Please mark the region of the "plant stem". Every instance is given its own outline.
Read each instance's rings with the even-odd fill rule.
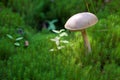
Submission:
[[[81,31],[84,42],[84,44],[89,54],[90,52],[91,54],[91,49],[90,42],[89,42],[87,34],[85,29]]]
[[[88,7],[88,2],[85,0],[84,0],[86,7],[88,11],[89,12],[90,12],[89,5]]]
[[[91,5],[94,13],[96,13],[94,2],[93,0],[90,0]]]

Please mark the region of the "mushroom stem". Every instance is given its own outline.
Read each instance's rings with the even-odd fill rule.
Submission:
[[[84,44],[88,51],[89,54],[91,52],[91,48],[88,38],[87,34],[85,29],[83,30],[81,30],[82,36],[84,40]]]

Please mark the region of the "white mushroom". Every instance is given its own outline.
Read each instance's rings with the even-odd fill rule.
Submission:
[[[88,50],[88,52],[91,52],[91,47],[87,36],[86,31],[85,29],[97,23],[98,22],[98,18],[93,14],[89,12],[82,12],[84,13],[80,13],[76,14],[69,18],[65,25],[65,28],[71,31],[81,31],[84,41],[85,46]]]

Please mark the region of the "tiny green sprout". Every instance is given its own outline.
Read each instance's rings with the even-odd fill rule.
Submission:
[[[66,44],[69,43],[69,41],[65,40],[62,39],[64,37],[69,35],[65,31],[64,29],[62,29],[58,31],[58,30],[52,30],[54,33],[59,34],[55,38],[49,39],[55,43],[56,47],[51,49],[50,49],[50,51],[57,51],[57,50],[60,50],[66,47],[63,44]],[[64,43],[62,44],[62,43]]]
[[[6,36],[13,41],[15,46],[18,47],[20,46],[20,42],[18,41],[21,41],[23,38],[24,37],[20,37],[14,38],[12,35],[8,34]]]

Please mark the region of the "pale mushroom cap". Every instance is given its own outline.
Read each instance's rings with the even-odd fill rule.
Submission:
[[[84,13],[80,13],[76,14],[69,18],[65,25],[65,27],[66,29],[74,31],[79,30],[85,29],[97,23],[98,22],[98,18],[93,14],[88,12],[82,12]]]

